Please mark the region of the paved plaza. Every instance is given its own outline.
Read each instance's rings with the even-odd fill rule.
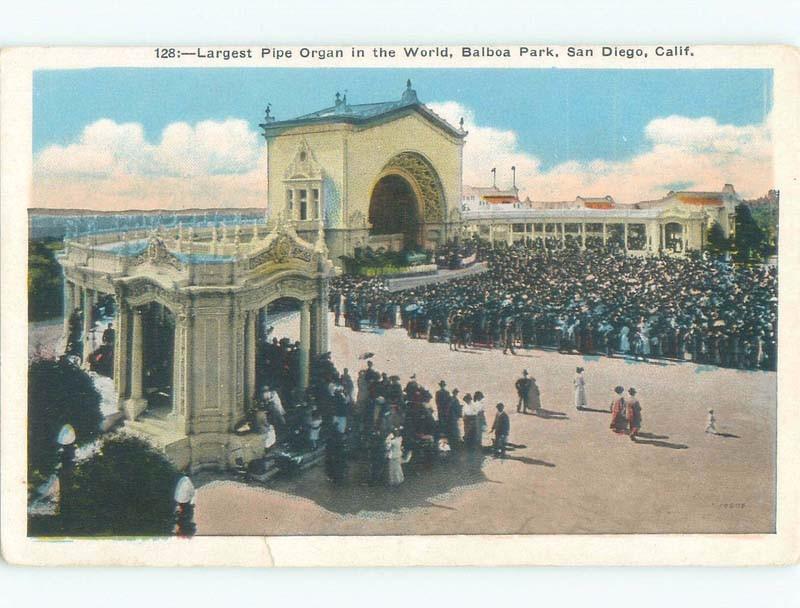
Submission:
[[[484,350],[450,352],[447,345],[409,339],[403,330],[353,332],[331,324],[330,335],[333,359],[339,370],[347,366],[353,375],[366,364],[359,356],[370,351],[377,370],[399,375],[403,384],[413,372],[432,393],[441,378],[464,393],[482,389],[491,407],[490,424],[495,402],[505,402],[511,417],[511,443],[515,445],[508,459],[451,457],[428,468],[406,465],[406,482],[397,488],[364,486],[363,465],[353,464],[348,484],[337,486],[328,481],[321,465],[293,479],[275,481],[264,487],[225,480],[199,479],[196,515],[199,535],[262,535],[610,533],[755,533],[773,531],[775,491],[776,373],[702,367],[688,362],[635,362],[629,359],[565,355],[543,350],[520,351],[515,356]],[[616,384],[636,387],[643,410],[643,429],[638,443],[609,431],[611,392]],[[514,382],[524,368],[529,370],[541,389],[543,410],[541,417],[516,413]],[[572,379],[577,365],[584,366],[590,409],[579,413],[572,405]],[[275,334],[293,336],[297,331],[297,317],[279,323]],[[707,409],[715,409],[719,435],[705,434]]]

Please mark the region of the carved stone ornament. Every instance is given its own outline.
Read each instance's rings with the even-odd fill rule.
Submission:
[[[399,169],[412,175],[422,195],[422,205],[425,222],[439,222],[444,221],[444,213],[445,207],[443,191],[439,178],[434,168],[419,154],[412,152],[402,152],[391,159],[384,168],[384,170]]]
[[[350,216],[350,227],[355,228],[367,228],[367,219],[364,213],[358,211],[354,211]]]
[[[284,175],[284,179],[303,179],[320,180],[322,177],[322,170],[320,165],[316,160],[313,153],[305,139],[302,139],[296,152],[293,160],[287,168]]]
[[[180,271],[183,265],[177,257],[169,251],[162,239],[156,236],[151,236],[144,252],[138,255],[133,261],[133,265],[138,265],[146,263],[154,265],[164,265],[172,267]]]
[[[251,270],[269,262],[277,264],[282,264],[287,262],[291,259],[297,259],[309,264],[313,259],[313,248],[304,246],[297,242],[288,234],[284,233],[280,233],[275,237],[267,248],[249,259],[249,267]]]

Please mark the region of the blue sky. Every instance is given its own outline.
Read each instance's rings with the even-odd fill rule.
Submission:
[[[762,122],[772,105],[772,74],[770,70],[624,70],[496,69],[231,69],[107,69],[35,72],[34,79],[34,153],[51,144],[65,145],[76,139],[85,126],[100,118],[140,123],[148,140],[157,140],[163,128],[174,121],[193,123],[204,120],[245,119],[255,129],[269,100],[278,119],[291,117],[330,105],[335,92],[347,90],[351,104],[398,98],[409,77],[423,102],[457,101],[472,110],[480,124],[517,132],[520,149],[538,157],[543,170],[568,160],[587,161],[595,159],[622,160],[641,152],[647,145],[643,128],[654,118],[678,115],[693,118],[709,116],[724,124],[744,125]]]
[[[454,125],[463,115],[468,132],[463,157],[463,184],[487,185],[492,167],[497,167],[498,186],[508,185],[513,165],[522,194],[536,200],[573,200],[575,196],[612,196],[622,203],[661,197],[670,189],[718,190],[730,182],[745,196],[759,196],[774,186],[771,137],[772,73],[768,70],[389,69],[304,68],[300,69],[106,69],[35,72],[33,99],[34,206],[100,209],[261,206],[266,204],[265,145],[257,126],[269,101],[277,119],[290,118],[332,105],[336,91],[345,92],[353,104],[399,99],[409,77],[421,100]]]

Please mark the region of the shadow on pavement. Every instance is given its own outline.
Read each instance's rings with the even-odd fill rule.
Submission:
[[[639,432],[637,435],[638,438],[648,439],[661,440],[669,439],[669,436],[665,435],[659,435],[647,432]]]
[[[557,466],[553,463],[549,462],[532,458],[525,456],[521,456],[507,455],[505,460],[511,460],[520,462],[524,464],[542,466],[552,468]]]
[[[544,409],[541,409],[533,414],[540,418],[547,419],[551,419],[568,420],[569,418],[566,413]]]
[[[579,411],[598,413],[611,414],[611,410],[609,409],[597,409],[584,406]]]
[[[488,481],[481,469],[485,458],[483,453],[463,451],[452,453],[445,458],[436,459],[433,463],[415,462],[416,456],[410,463],[403,465],[405,481],[398,486],[390,487],[384,484],[369,485],[369,465],[365,462],[350,462],[345,480],[335,484],[325,477],[325,466],[317,466],[292,479],[278,479],[268,485],[271,490],[308,499],[329,511],[340,514],[353,514],[361,512],[395,512],[403,509],[423,507],[452,508],[430,500],[434,497],[439,496],[457,488],[483,483]]]
[[[679,450],[688,449],[689,445],[668,442],[659,440],[639,439],[638,438],[633,440],[634,443],[641,445],[651,445],[656,447],[660,447]]]
[[[741,438],[740,436],[730,433],[724,433],[718,432],[714,434],[719,437],[728,438]]]

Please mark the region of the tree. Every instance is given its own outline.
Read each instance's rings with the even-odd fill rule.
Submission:
[[[141,439],[123,435],[116,435],[106,439],[97,453],[77,465],[72,473],[62,482],[60,507],[52,533],[70,536],[163,536],[172,534],[175,521],[174,489],[181,475],[166,458]]]
[[[718,221],[714,221],[708,229],[706,234],[707,246],[707,250],[711,253],[719,255],[730,250],[730,240],[725,236],[724,231],[721,225]]]
[[[763,251],[765,243],[765,237],[764,232],[758,225],[753,217],[749,206],[743,203],[736,206],[734,246],[737,261],[742,262],[749,261],[758,255]]]
[[[30,241],[28,251],[28,308],[29,320],[36,321],[56,317],[62,314],[63,300],[63,288],[61,268],[56,259],[52,247],[41,241]]]
[[[53,471],[58,460],[57,434],[63,425],[69,423],[74,427],[79,444],[90,442],[100,435],[100,426],[103,418],[100,409],[101,398],[89,375],[63,357],[59,360],[37,359],[30,364],[28,375],[28,467],[29,485],[37,485]]]

